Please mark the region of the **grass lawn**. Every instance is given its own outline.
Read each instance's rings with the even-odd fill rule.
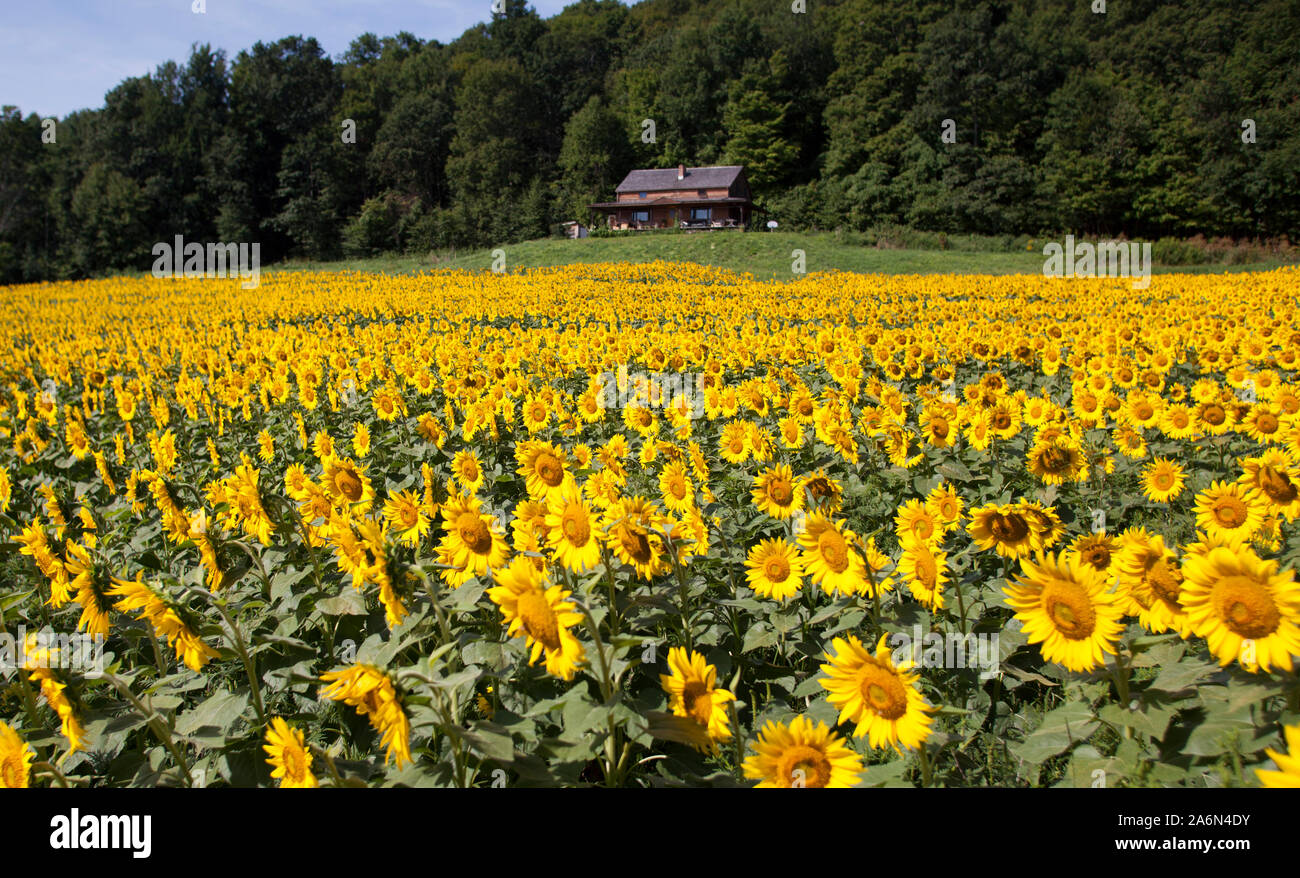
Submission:
[[[719,231],[688,234],[647,234],[621,238],[541,239],[503,246],[506,270],[584,263],[609,262],[690,262],[749,272],[761,279],[793,280],[793,250],[804,250],[806,272],[837,270],[884,274],[969,273],[1002,274],[1042,272],[1044,258],[1040,250],[1016,252],[985,252],[958,249],[942,250],[881,249],[844,243],[831,233],[756,232]],[[493,248],[438,252],[420,256],[388,256],[332,262],[290,262],[268,266],[265,270],[353,270],[392,273],[409,273],[437,269],[489,270],[493,262]],[[1282,263],[1254,263],[1241,265],[1155,266],[1153,272],[1182,272],[1270,270]]]

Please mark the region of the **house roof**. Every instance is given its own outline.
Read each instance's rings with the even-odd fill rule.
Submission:
[[[628,201],[601,202],[590,204],[590,208],[612,208],[641,209],[647,206],[658,206],[696,204],[749,204],[748,198],[730,196],[724,197],[702,197],[693,195],[685,196],[662,196],[651,199]]]
[[[631,171],[616,188],[616,192],[645,191],[689,190],[704,188],[729,188],[743,170],[743,166],[715,166],[711,167],[687,168],[684,179],[678,180],[676,167],[664,169],[640,169]]]

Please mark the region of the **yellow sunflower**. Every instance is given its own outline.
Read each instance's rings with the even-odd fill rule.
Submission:
[[[1293,657],[1300,656],[1300,589],[1291,570],[1279,571],[1279,562],[1262,560],[1248,547],[1219,545],[1200,553],[1191,553],[1185,558],[1182,569],[1184,579],[1180,598],[1196,635],[1206,639],[1210,650],[1224,667],[1235,660],[1251,671],[1258,667],[1267,672],[1276,667],[1289,671],[1293,668]]]
[[[864,769],[861,758],[845,745],[845,741],[823,723],[815,723],[803,715],[795,717],[788,727],[784,723],[768,721],[755,741],[750,744],[755,752],[744,761],[743,770],[746,778],[758,780],[757,788],[850,788],[856,786]]]
[[[928,494],[925,502],[926,508],[939,523],[944,533],[959,528],[965,504],[953,486],[941,484],[937,486]]]
[[[374,490],[363,466],[342,458],[330,457],[325,464],[325,483],[334,501],[342,508],[348,508],[361,513],[368,511],[375,497]]]
[[[1126,614],[1137,617],[1141,625],[1157,635],[1173,628],[1185,637],[1190,633],[1189,619],[1179,601],[1182,578],[1175,553],[1166,547],[1161,535],[1147,535],[1143,532],[1143,539],[1129,539],[1118,558],[1119,590]]]
[[[411,491],[402,490],[386,500],[384,506],[385,517],[400,541],[410,545],[417,545],[429,530],[429,523],[421,508],[421,499]]]
[[[464,493],[474,495],[483,484],[485,478],[477,454],[472,450],[467,449],[457,452],[452,464],[452,470]]]
[[[1161,503],[1166,503],[1180,495],[1184,489],[1185,479],[1183,467],[1165,458],[1156,457],[1143,469],[1142,476],[1143,492],[1150,501]]]
[[[634,566],[639,577],[649,580],[671,568],[671,563],[662,537],[657,531],[666,524],[657,507],[642,497],[623,497],[614,502],[605,513],[602,524],[606,544],[620,561]]]
[[[303,731],[290,727],[282,717],[273,717],[270,727],[266,731],[264,749],[269,757],[266,762],[273,767],[272,778],[278,780],[280,788],[318,788],[318,780],[311,770],[313,758],[305,743]]]
[[[802,586],[803,566],[796,547],[785,538],[764,540],[750,550],[746,563],[747,571],[746,575],[750,586],[761,597],[783,601],[799,592]]]
[[[586,659],[583,647],[569,629],[584,618],[567,599],[571,593],[558,585],[548,585],[542,573],[525,558],[516,558],[507,569],[494,572],[497,586],[487,589],[488,596],[500,608],[507,626],[507,637],[525,636],[525,649],[531,650],[528,664],[533,664],[545,653],[545,671],[564,680],[572,679],[577,668]]]
[[[391,760],[399,770],[411,759],[410,746],[410,723],[403,708],[401,696],[391,678],[378,668],[357,662],[351,668],[322,674],[320,679],[330,685],[322,688],[322,696],[355,707],[358,715],[365,715],[373,728],[381,734],[381,746],[386,748],[385,764]]]
[[[913,596],[931,610],[941,609],[945,606],[942,592],[947,580],[947,555],[934,544],[908,535],[901,540],[902,552],[897,564],[898,574],[902,576]]]
[[[8,725],[0,719],[0,789],[16,789],[29,787],[31,766],[35,758],[35,751]]]
[[[1094,568],[1067,552],[1058,555],[1040,554],[1036,562],[1025,559],[1021,561],[1022,573],[1013,584],[1004,589],[1008,603],[1016,612],[1030,643],[1041,643],[1043,658],[1058,663],[1073,671],[1088,671],[1105,664],[1105,653],[1115,654],[1115,645],[1123,629],[1118,596],[1108,591],[1107,579]]]
[[[816,584],[820,585],[827,594],[856,594],[865,586],[865,569],[863,560],[853,546],[857,536],[851,531],[843,528],[843,522],[831,520],[820,514],[808,515],[804,528],[798,538],[802,553],[803,566]]]
[[[1085,457],[1079,443],[1062,435],[1048,441],[1036,442],[1027,453],[1026,469],[1047,485],[1060,485],[1066,482],[1082,482],[1088,478],[1088,470]]]
[[[717,671],[714,665],[706,663],[704,655],[675,646],[669,651],[668,662],[671,674],[660,676],[661,685],[669,698],[669,708],[674,715],[691,719],[707,730],[708,740],[715,751],[717,743],[731,740],[732,736],[728,722],[728,703],[734,700],[734,695],[727,690],[715,688]]]
[[[803,508],[803,494],[794,478],[790,467],[786,465],[780,465],[763,470],[758,476],[751,493],[754,505],[761,511],[777,520],[784,520]]]
[[[912,662],[907,661],[894,665],[887,643],[888,635],[881,636],[874,656],[855,635],[846,639],[836,638],[831,642],[836,654],[824,653],[829,663],[820,666],[826,676],[820,683],[827,690],[830,703],[840,710],[839,723],[856,722],[855,736],[867,735],[872,748],[888,747],[914,749],[920,747],[930,734],[933,708],[926,703],[919,687],[919,676],[911,672]]]
[[[546,499],[552,492],[561,491],[567,483],[572,481],[572,477],[566,468],[566,459],[564,451],[550,443],[538,441],[521,442],[515,451],[519,474],[524,476],[529,496],[535,499]]]
[[[898,537],[901,543],[905,538],[938,544],[944,532],[933,513],[919,499],[911,499],[899,508],[894,520]]]
[[[141,580],[142,574],[138,572],[134,581],[113,579],[113,587],[106,594],[119,598],[115,606],[118,611],[126,613],[139,610],[142,617],[150,623],[156,637],[163,637],[174,649],[178,660],[182,660],[192,671],[200,671],[209,661],[220,657],[219,653],[203,642],[194,629],[183,621],[175,608]]]
[[[1114,538],[1103,532],[1077,536],[1068,549],[1084,564],[1093,568],[1103,574],[1109,574],[1118,556],[1118,549]]]
[[[1001,556],[1012,559],[1024,558],[1043,548],[1030,519],[1020,507],[1013,505],[989,504],[972,510],[968,531],[981,550],[993,549]]]
[[[843,489],[838,481],[830,477],[821,469],[816,472],[806,475],[800,480],[801,492],[806,496],[808,508],[825,514],[832,514],[842,508]]]
[[[583,573],[595,567],[600,558],[600,546],[596,532],[596,523],[593,512],[583,500],[582,491],[575,486],[549,497],[544,521],[547,529],[547,543],[555,554],[556,562],[574,573]]]
[[[1242,460],[1243,472],[1237,483],[1255,490],[1264,501],[1270,513],[1279,515],[1289,522],[1294,521],[1300,514],[1300,468],[1296,467],[1287,453],[1279,449],[1269,448],[1261,455]]]
[[[1264,751],[1273,760],[1278,770],[1255,769],[1256,774],[1262,786],[1272,788],[1300,788],[1300,724],[1284,727],[1284,735],[1289,752],[1284,754],[1270,748]]]
[[[1197,527],[1216,540],[1236,544],[1245,544],[1260,527],[1265,517],[1266,505],[1258,493],[1239,484],[1215,480],[1210,487],[1197,495],[1195,502]]]
[[[443,576],[453,585],[460,586],[472,576],[484,576],[489,570],[501,567],[509,556],[509,547],[501,529],[493,517],[481,511],[481,502],[476,498],[462,495],[451,499],[442,507],[445,533],[440,548],[456,570],[443,570]]]
[[[672,461],[665,466],[659,478],[659,486],[666,507],[673,512],[684,512],[693,507],[695,500],[693,487],[684,465],[679,461]]]

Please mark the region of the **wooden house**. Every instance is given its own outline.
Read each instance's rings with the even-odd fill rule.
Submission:
[[[606,213],[608,228],[640,230],[676,228],[687,229],[710,229],[743,228],[753,212],[753,202],[743,166],[724,166],[689,168],[679,164],[675,169],[641,169],[632,171],[617,187],[614,201],[590,204],[591,209]]]

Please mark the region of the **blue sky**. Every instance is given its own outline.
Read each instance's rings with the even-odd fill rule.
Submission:
[[[341,55],[354,37],[368,31],[384,36],[406,29],[421,38],[449,42],[471,26],[490,17],[491,0],[206,0],[206,14],[194,14],[191,0],[0,0],[0,105],[17,105],[22,112],[61,117],[76,109],[102,107],[104,94],[125,78],[151,73],[164,60],[186,61],[192,43],[204,42],[226,50],[231,60],[240,49],[295,33],[316,37],[328,54]],[[551,17],[574,0],[529,0],[542,17]]]

